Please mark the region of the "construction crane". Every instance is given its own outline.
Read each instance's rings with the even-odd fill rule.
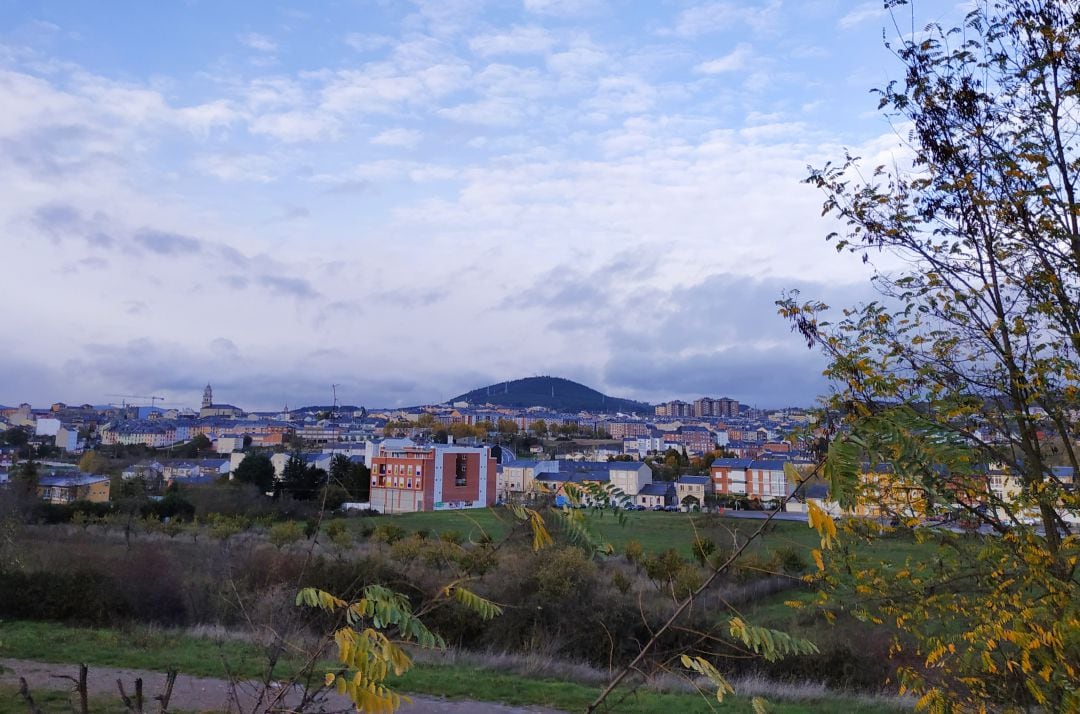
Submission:
[[[116,394],[107,394],[108,397],[120,397],[125,399],[130,399],[151,400],[151,408],[156,407],[156,401],[163,401],[166,399],[163,397],[151,395],[138,395]],[[124,407],[127,406],[125,401]]]

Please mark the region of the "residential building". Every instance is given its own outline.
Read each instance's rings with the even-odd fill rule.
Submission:
[[[782,498],[791,494],[794,486],[787,481],[784,470],[784,461],[776,460],[733,458],[722,458],[714,461],[711,467],[711,475],[715,492],[721,495],[744,496],[749,498],[768,499]]]
[[[470,447],[437,444],[428,446],[404,445],[399,446],[392,442],[409,441],[388,439],[375,447],[371,458],[367,459],[371,470],[371,507],[382,513],[392,513],[486,507],[495,504],[497,496],[497,464],[488,447]]]
[[[634,496],[633,500],[636,505],[648,508],[665,507],[674,505],[676,494],[675,485],[670,482],[654,482],[643,486],[639,492]]]
[[[538,473],[558,471],[558,461],[520,460],[520,459],[508,464],[497,466],[496,491],[499,502],[509,502],[515,499],[533,491],[534,485],[533,481]]]
[[[650,426],[644,422],[637,422],[618,421],[614,422],[608,422],[605,427],[611,438],[618,440],[625,440],[631,437],[648,436],[651,430]]]
[[[685,475],[680,477],[676,483],[676,502],[681,505],[704,507],[706,496],[713,493],[713,480],[708,476],[695,476]]]
[[[61,476],[53,475],[39,477],[37,491],[38,497],[49,503],[58,504],[68,504],[77,501],[88,501],[98,503],[104,503],[109,501],[110,489],[110,479],[106,476],[99,476],[82,473]]]

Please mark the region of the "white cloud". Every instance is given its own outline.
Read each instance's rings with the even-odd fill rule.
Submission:
[[[774,28],[781,16],[782,7],[780,0],[770,0],[764,3],[748,2],[717,1],[704,3],[690,7],[680,13],[676,20],[674,29],[667,32],[686,37],[692,37],[719,32],[732,30],[745,25],[757,31],[765,32]]]
[[[396,128],[383,131],[378,134],[371,139],[370,143],[382,146],[398,147],[412,149],[423,139],[423,132],[401,128]]]
[[[508,54],[542,54],[548,51],[555,43],[554,37],[544,28],[536,26],[515,26],[507,31],[488,33],[476,36],[469,40],[469,47],[476,54],[483,57]]]
[[[359,52],[370,52],[390,46],[394,43],[393,38],[384,35],[357,33],[349,33],[344,38],[344,43],[353,49]]]
[[[524,0],[524,8],[530,12],[560,17],[579,17],[592,15],[600,11],[605,5],[604,0]]]
[[[591,76],[606,66],[611,60],[608,54],[598,49],[587,46],[576,46],[564,52],[553,54],[547,58],[547,66],[553,72],[565,78],[577,78]]]
[[[881,2],[869,1],[861,4],[851,10],[838,20],[838,26],[844,29],[849,29],[865,22],[884,17],[887,13]]]
[[[251,122],[249,128],[252,134],[268,136],[287,143],[306,142],[331,139],[337,136],[340,129],[340,123],[334,117],[322,112],[297,110],[256,116]]]
[[[231,182],[245,182],[268,183],[275,179],[274,163],[271,157],[260,155],[224,154],[205,154],[195,158],[192,163],[196,170],[224,181]]]
[[[275,52],[278,48],[276,42],[271,38],[263,34],[252,32],[239,35],[238,39],[241,43],[251,49],[261,52]]]
[[[658,96],[656,88],[640,77],[633,75],[614,75],[601,78],[598,84],[596,95],[583,102],[582,107],[590,111],[606,114],[629,114],[645,112],[653,107]]]
[[[474,102],[465,103],[438,110],[438,115],[454,121],[495,127],[502,126],[511,126],[520,122],[523,117],[524,112],[519,102],[509,98],[494,97]]]
[[[462,62],[442,62],[411,70],[405,70],[390,63],[375,63],[358,70],[343,70],[334,74],[321,90],[323,108],[336,113],[358,112],[363,113],[375,113],[391,111],[408,104],[424,104],[444,96],[464,87],[471,73],[468,65]]]
[[[738,70],[743,68],[752,54],[752,47],[746,43],[741,43],[729,53],[719,58],[701,63],[695,67],[695,71],[705,74],[719,74]]]

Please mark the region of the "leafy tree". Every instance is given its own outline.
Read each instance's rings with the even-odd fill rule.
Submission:
[[[510,419],[503,418],[499,418],[497,424],[497,429],[500,434],[504,436],[512,436],[518,432],[519,428],[516,422]]]
[[[242,460],[233,473],[233,477],[238,481],[255,485],[261,493],[266,493],[274,489],[275,479],[275,471],[269,456],[261,453],[250,453]]]
[[[328,474],[330,481],[340,485],[344,485],[347,479],[351,464],[347,456],[343,454],[335,454],[331,459]]]
[[[213,443],[206,434],[199,433],[194,438],[187,442],[170,448],[170,452],[179,458],[196,458],[202,455],[213,453]]]
[[[530,423],[529,428],[537,437],[543,438],[548,435],[548,426],[545,420],[541,419],[538,419]]]
[[[417,426],[422,428],[429,429],[433,427],[436,424],[436,420],[434,415],[428,412],[424,412],[418,416],[416,423]]]
[[[880,251],[900,258],[899,268],[873,276],[884,299],[848,310],[835,325],[824,321],[823,305],[790,296],[780,307],[810,344],[826,351],[837,390],[828,410],[836,433],[825,464],[832,491],[844,506],[879,499],[883,511],[909,523],[943,505],[957,508],[994,535],[937,535],[945,546],[932,562],[911,562],[898,572],[853,565],[842,551],[826,562],[829,590],[844,597],[860,594],[857,616],[893,623],[904,633],[895,650],[914,649],[925,667],[903,669],[902,686],[935,711],[1001,705],[1056,711],[1080,711],[1080,578],[1080,541],[1066,516],[1080,510],[1077,496],[1051,467],[1061,457],[1080,474],[1076,412],[1080,406],[1080,206],[1077,194],[1080,123],[1080,29],[1075,2],[1051,0],[979,3],[958,29],[947,31],[932,25],[920,36],[903,35],[893,47],[906,76],[879,91],[880,106],[908,130],[911,169],[879,167],[861,174],[857,158],[812,171],[809,180],[826,193],[825,210],[847,224],[836,247],[869,256]],[[890,465],[862,479],[862,462]],[[1055,445],[1043,440],[1048,433],[1061,437]]]
[[[331,458],[329,476],[330,483],[340,487],[346,491],[350,499],[363,502],[368,500],[370,491],[370,471],[363,463],[353,463],[345,456],[340,453]]]
[[[318,490],[326,481],[327,473],[313,465],[308,465],[300,453],[296,452],[291,455],[283,470],[281,484],[283,490],[298,500],[310,500],[315,497]]]
[[[0,433],[0,443],[4,443],[9,445],[18,447],[26,445],[29,440],[29,435],[27,431],[19,427],[11,427]]]
[[[24,494],[36,497],[39,478],[39,471],[38,464],[30,458],[21,462],[14,466],[9,474],[16,489]]]
[[[110,467],[110,460],[99,452],[95,451],[87,451],[80,459],[78,467],[81,472],[95,474],[104,474]]]

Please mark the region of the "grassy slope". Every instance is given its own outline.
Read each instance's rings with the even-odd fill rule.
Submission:
[[[617,552],[621,552],[629,539],[637,539],[649,553],[674,548],[685,557],[691,557],[691,543],[696,529],[719,543],[730,543],[734,531],[744,536],[753,533],[761,525],[759,520],[714,517],[695,514],[645,511],[626,514],[627,522],[622,526],[611,512],[600,511],[590,518],[590,523],[600,537],[612,543]],[[496,540],[501,539],[512,524],[508,512],[489,508],[380,516],[370,519],[353,519],[346,522],[358,526],[388,523],[396,525],[409,532],[424,529],[437,533],[455,530],[473,541],[485,532]],[[783,521],[771,524],[768,536],[761,546],[769,550],[791,545],[807,550],[817,544],[817,536],[806,524]]]
[[[137,668],[162,671],[171,667],[193,676],[224,677],[226,660],[230,669],[246,677],[258,676],[261,659],[258,647],[240,642],[219,642],[166,632],[135,629],[129,632],[100,629],[72,628],[46,623],[0,622],[0,656],[63,663],[85,662],[91,665]],[[534,679],[512,674],[477,670],[459,666],[421,665],[393,682],[401,691],[521,705],[533,704],[573,711],[581,711],[599,693],[596,687],[566,682]],[[684,694],[664,694],[642,691],[619,703],[615,710],[632,714],[656,714],[712,712],[716,702],[708,696]],[[774,702],[773,711],[787,714],[844,711],[852,714],[867,714],[892,711],[884,706],[840,698],[801,702]],[[25,710],[12,691],[0,690],[0,714]],[[747,699],[729,698],[726,710],[739,712],[752,710]]]

